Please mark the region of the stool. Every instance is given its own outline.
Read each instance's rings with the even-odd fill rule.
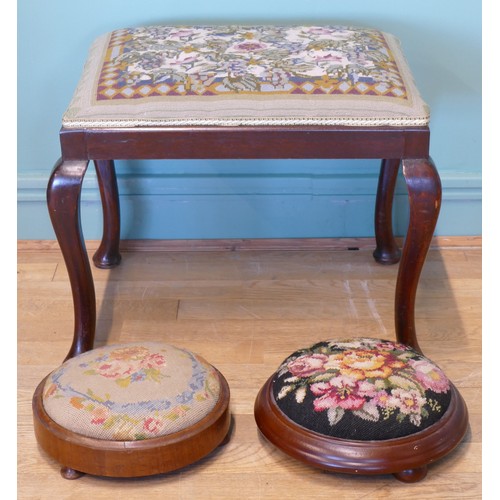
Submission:
[[[34,397],[35,431],[38,441],[48,454],[64,465],[61,471],[64,478],[74,479],[85,473],[113,477],[130,477],[151,475],[171,471],[192,463],[207,455],[224,441],[230,427],[229,390],[226,379],[211,365],[194,353],[159,342],[145,342],[103,346],[71,358],[50,374],[39,384]]]
[[[410,346],[382,339],[355,338],[323,341],[291,354],[263,386],[255,401],[255,418],[261,431],[271,442],[293,457],[321,469],[354,474],[392,474],[403,482],[417,482],[427,475],[427,465],[444,456],[456,447],[464,436],[468,424],[467,411],[461,395],[437,365]]]
[[[103,208],[104,220],[102,242],[92,259],[98,268],[111,268],[120,262],[119,244],[120,224],[118,195],[114,159],[276,159],[281,158],[382,159],[375,209],[376,261],[386,265],[400,261],[395,298],[395,330],[397,342],[421,353],[416,337],[414,311],[418,281],[437,220],[441,199],[440,177],[429,155],[429,110],[419,94],[396,38],[379,30],[340,26],[153,26],[118,30],[98,38],[92,47],[79,84],[63,120],[60,136],[62,156],[50,176],[47,194],[50,217],[68,270],[74,302],[75,322],[73,341],[67,360],[93,349],[95,326],[95,294],[90,267],[81,231],[79,201],[83,179],[90,160],[95,164]],[[259,400],[257,415],[262,432],[282,449],[292,423],[281,414],[271,393],[266,390]],[[409,194],[410,222],[401,254],[393,236],[391,211],[395,184],[400,162]],[[465,433],[466,407],[458,394],[450,406],[461,418],[453,440],[443,431],[444,439],[454,442]],[[356,463],[350,472],[382,472],[386,469]],[[315,465],[319,460],[310,449],[299,457]],[[309,442],[315,432],[298,425],[304,442]],[[264,427],[263,420],[279,427],[273,438]],[[41,391],[35,394],[34,407],[43,406]],[[320,461],[335,470],[335,456]],[[44,416],[48,435],[54,434],[48,418]],[[276,411],[279,417],[265,417]],[[330,455],[320,448],[319,455]]]

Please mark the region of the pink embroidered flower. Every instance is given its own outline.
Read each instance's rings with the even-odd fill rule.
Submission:
[[[344,53],[338,51],[328,50],[311,50],[313,51],[308,51],[304,57],[307,60],[318,62],[326,61],[340,65],[345,65],[349,64],[349,60]]]
[[[398,389],[392,389],[389,405],[398,408],[400,412],[407,415],[412,414],[420,414],[423,406],[426,402],[426,399],[416,390]]]
[[[375,397],[378,393],[379,392],[374,384],[365,380],[363,380],[358,382],[358,387],[357,391],[358,395],[363,397],[366,398],[371,398]]]
[[[141,363],[141,367],[144,368],[154,368],[167,365],[166,364],[166,362],[165,357],[158,353],[154,353],[146,357]]]
[[[292,361],[288,365],[288,369],[292,375],[299,377],[307,377],[317,372],[321,372],[325,371],[324,366],[328,360],[328,356],[321,354],[311,354],[302,356],[301,356]]]
[[[392,350],[405,351],[410,350],[410,347],[409,347],[404,344],[398,343],[396,342],[385,341],[375,344],[375,348],[381,350]]]
[[[390,394],[386,391],[385,390],[381,390],[376,393],[373,398],[371,402],[377,406],[382,408],[386,408],[391,406],[391,398]]]
[[[125,378],[129,376],[133,373],[137,371],[138,367],[138,363],[118,361],[106,361],[95,367],[96,372],[100,375],[106,378],[115,379]]]
[[[243,42],[233,45],[232,49],[236,51],[249,51],[251,52],[263,50],[269,47],[268,46],[268,45],[264,43],[257,41],[252,40],[248,40],[244,42]]]
[[[99,361],[94,368],[96,373],[106,378],[118,380],[123,380],[132,377],[131,380],[136,381],[143,380],[147,377],[143,370],[157,370],[158,367],[166,365],[166,360],[161,354],[157,353],[150,354],[150,352],[147,348],[140,346],[133,346],[114,350],[106,358]]]
[[[92,416],[91,423],[97,425],[103,424],[105,422],[109,415],[109,411],[107,408],[100,406],[101,407],[97,407],[92,411],[91,416]]]
[[[365,403],[364,397],[360,396],[358,392],[359,385],[357,381],[345,376],[338,376],[327,382],[322,382],[311,385],[311,390],[313,394],[320,397],[314,400],[314,409],[318,412],[332,408],[339,407],[348,410],[359,410]]]
[[[180,40],[184,38],[188,38],[192,36],[196,33],[195,30],[187,28],[172,28],[172,29],[169,34],[169,39],[171,39]]]
[[[160,420],[150,417],[146,419],[145,418],[143,426],[144,430],[150,433],[155,434],[159,432],[163,425],[161,421]]]
[[[409,363],[415,371],[415,376],[425,389],[429,389],[437,393],[445,393],[450,389],[450,385],[449,381],[443,372],[435,365],[424,359],[420,360],[415,360],[411,359]]]
[[[186,414],[189,409],[188,407],[184,406],[177,406],[168,414],[168,418],[174,420],[178,418],[182,417]]]

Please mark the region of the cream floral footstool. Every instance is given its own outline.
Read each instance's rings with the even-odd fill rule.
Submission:
[[[230,427],[229,392],[227,382],[220,372],[201,357],[189,351],[160,342],[141,342],[105,346],[93,349],[68,360],[55,370],[39,385],[35,399],[35,430],[42,447],[64,466],[61,472],[65,478],[74,479],[85,473],[115,477],[147,476],[181,468],[204,457],[224,441]]]
[[[415,300],[418,282],[440,210],[441,190],[439,175],[429,155],[429,109],[418,92],[397,38],[376,29],[345,26],[151,26],[120,29],[99,37],[93,44],[72,100],[61,121],[61,157],[50,176],[47,193],[50,217],[67,267],[74,301],[75,327],[67,363],[79,369],[56,371],[39,388],[34,396],[35,427],[40,445],[69,470],[86,472],[80,463],[71,466],[67,457],[87,453],[105,466],[91,472],[106,475],[134,475],[169,470],[172,466],[166,458],[158,459],[152,451],[161,439],[160,456],[165,457],[169,446],[182,441],[181,437],[153,437],[147,432],[166,428],[166,416],[154,404],[146,406],[153,412],[140,416],[138,427],[122,441],[118,421],[124,417],[108,417],[108,410],[99,399],[90,404],[87,396],[73,394],[83,382],[105,376],[93,354],[96,310],[93,280],[81,230],[79,202],[83,179],[90,161],[94,161],[101,194],[104,218],[102,243],[93,257],[95,266],[108,269],[119,264],[120,217],[118,191],[114,160],[180,159],[369,158],[382,159],[375,208],[376,261],[386,265],[400,261],[395,294],[395,336],[398,344],[421,354],[415,331]],[[428,464],[452,449],[463,436],[467,425],[467,410],[457,391],[450,389],[450,401],[437,420],[422,431],[380,440],[374,446],[370,438],[342,437],[343,449],[336,437],[312,428],[303,418],[316,417],[309,406],[298,404],[299,421],[282,407],[286,399],[277,396],[268,383],[257,400],[256,415],[260,429],[274,444],[305,462],[331,470],[355,473],[396,473],[401,480],[417,480]],[[392,200],[400,163],[409,194],[410,222],[401,253],[392,231]],[[146,381],[125,378],[106,401],[120,393],[120,405],[138,406],[135,389]],[[211,410],[206,411],[218,441],[227,433],[227,418],[222,426]],[[178,465],[200,457],[200,453],[187,451],[194,442],[188,440]],[[313,382],[310,391],[318,391],[334,381],[326,378]],[[375,418],[374,406],[367,402],[355,410]],[[417,448],[421,450],[417,461],[399,460]],[[76,379],[64,388],[56,384],[71,372]],[[326,412],[330,421],[340,419],[341,407]],[[147,458],[141,463],[127,453],[146,451]],[[157,385],[153,377],[147,383],[163,392],[168,376]],[[99,428],[109,428],[111,439],[93,433]],[[299,404],[305,388],[291,390]],[[198,428],[198,423],[189,422],[181,434]],[[289,449],[288,443],[303,443],[306,448]],[[162,395],[149,394],[148,401],[161,401]],[[446,442],[437,452],[429,443]],[[349,462],[345,454],[355,454],[360,459]],[[369,381],[381,390],[384,380]],[[221,397],[224,414],[229,398]],[[97,387],[92,390],[96,398],[103,398]],[[111,452],[115,466],[107,469]],[[116,351],[105,351],[114,359]],[[175,363],[167,366],[175,372]]]

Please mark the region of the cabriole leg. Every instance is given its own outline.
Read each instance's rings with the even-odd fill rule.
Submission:
[[[433,235],[440,209],[442,193],[440,179],[434,163],[430,159],[403,159],[403,174],[408,188],[410,215],[408,229],[404,244],[398,273],[395,302],[395,312],[396,334],[398,341],[419,349],[416,337],[414,309],[416,293],[419,279]]]
[[[401,253],[394,238],[392,223],[392,211],[395,187],[400,163],[400,159],[383,159],[381,165],[376,199],[375,216],[375,226],[376,248],[372,255],[378,263],[385,264],[393,264],[399,262]]]
[[[88,165],[88,161],[65,161],[59,160],[55,166],[49,180],[47,191],[47,200],[50,217],[67,269],[72,291],[74,307],[74,331],[73,342],[66,359],[92,349],[95,335],[96,311],[95,294],[93,281],[90,266],[81,231],[80,214],[80,198],[82,182]]]
[[[93,257],[93,261],[96,267],[106,269],[115,267],[121,262],[121,256],[119,251],[120,235],[120,212],[118,188],[115,168],[113,160],[95,160],[95,165],[103,209],[103,234],[100,246],[95,253]]]

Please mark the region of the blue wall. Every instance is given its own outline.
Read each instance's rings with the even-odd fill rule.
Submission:
[[[334,1],[256,0],[247,3],[224,0],[177,2],[146,0],[140,3],[123,0],[87,0],[83,2],[64,2],[60,0],[18,0],[18,238],[23,239],[54,239],[45,205],[45,187],[51,168],[60,154],[58,138],[61,117],[71,97],[91,43],[96,36],[116,28],[148,24],[257,22],[314,23],[334,23],[376,27],[399,36],[423,97],[431,107],[431,152],[440,172],[443,185],[443,207],[436,233],[442,235],[481,235],[481,2],[477,0],[421,0],[417,2],[381,0]],[[125,162],[117,162],[122,210],[122,238],[210,238],[371,236],[378,161],[215,161]],[[84,234],[89,239],[99,238],[101,229],[99,197],[94,173],[91,167],[85,181],[82,199]],[[407,218],[404,182],[399,182],[396,199],[396,232],[404,234]]]

